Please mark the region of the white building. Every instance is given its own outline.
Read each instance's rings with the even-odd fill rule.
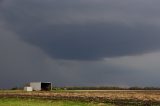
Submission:
[[[30,85],[30,87],[32,87],[34,91],[48,91],[52,90],[52,83],[50,82],[31,82]]]
[[[32,87],[24,87],[24,91],[29,91],[27,92],[33,91]]]

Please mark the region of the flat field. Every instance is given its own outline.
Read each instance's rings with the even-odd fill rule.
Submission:
[[[74,106],[91,106],[88,104],[82,105],[82,104],[87,103],[102,103],[104,106],[108,104],[106,103],[111,103],[120,106],[118,105],[127,106],[131,105],[142,106],[160,106],[160,91],[158,90],[66,90],[62,91],[58,91],[42,92],[33,92],[15,91],[0,91],[0,97],[3,98],[17,98],[42,99],[53,101],[56,100],[60,100],[63,104],[65,100],[68,101],[74,101],[71,103],[82,103],[81,105],[73,105]],[[63,105],[60,105],[60,106],[64,106]],[[0,105],[0,106],[4,106],[2,105]],[[57,106],[59,106],[58,105],[54,105]],[[65,106],[67,106],[68,105],[64,105]],[[69,106],[73,106],[71,105],[69,105]],[[94,106],[93,104],[91,105]]]
[[[111,104],[97,103],[90,103],[84,102],[74,101],[70,101],[64,100],[66,101],[62,100],[61,101],[59,100],[54,101],[56,100],[50,100],[34,99],[29,99],[13,98],[1,98],[0,101],[0,106],[115,106]]]

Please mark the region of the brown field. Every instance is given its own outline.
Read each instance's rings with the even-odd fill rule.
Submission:
[[[68,90],[64,91],[60,91],[42,92],[33,92],[15,91],[0,91],[0,97],[11,97],[28,98],[41,98],[46,99],[63,100],[69,100],[84,101],[89,102],[93,101],[94,102],[109,103],[113,103],[130,104],[134,103],[139,104],[159,104],[160,106],[160,91],[158,90],[146,90],[148,91],[140,90],[87,90],[83,91],[79,90]]]

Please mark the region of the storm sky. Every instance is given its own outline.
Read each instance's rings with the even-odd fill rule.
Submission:
[[[50,81],[56,86],[120,86],[124,87],[133,86],[160,86],[160,39],[160,1],[154,0],[77,0],[4,0],[0,0],[0,88],[8,88],[22,85],[28,82],[35,81]]]

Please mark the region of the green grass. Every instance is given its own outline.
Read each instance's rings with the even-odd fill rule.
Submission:
[[[81,102],[75,101],[77,102],[69,101],[58,101],[48,100],[32,99],[27,99],[11,98],[1,98],[0,101],[0,106],[115,106],[110,104],[96,103],[91,103]]]

